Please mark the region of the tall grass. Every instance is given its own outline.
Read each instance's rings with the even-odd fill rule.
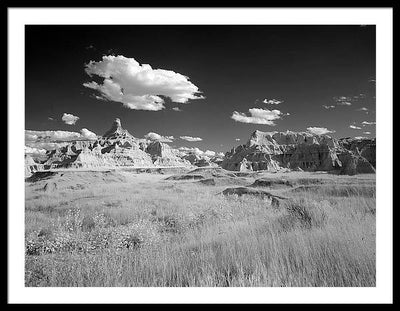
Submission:
[[[52,195],[52,199],[34,192],[27,192],[26,215],[26,239],[38,247],[37,251],[26,255],[26,286],[167,286],[171,287],[194,286],[375,286],[375,197],[359,191],[359,195],[333,195],[327,191],[313,192],[308,190],[292,193],[292,197],[278,207],[271,207],[261,199],[256,198],[215,195],[222,190],[217,187],[200,187],[190,182],[163,181],[161,177],[153,176],[141,185],[138,177],[127,184],[96,185],[89,189],[77,191],[69,195],[62,194],[62,188]],[[43,243],[52,243],[63,247],[43,248]],[[62,198],[67,204],[58,205]]]

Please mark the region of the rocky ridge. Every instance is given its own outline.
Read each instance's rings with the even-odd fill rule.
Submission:
[[[327,135],[316,135],[306,132],[265,132],[257,131],[253,132],[247,143],[233,148],[222,157],[221,155],[207,156],[194,151],[183,151],[175,149],[163,142],[136,138],[122,127],[120,119],[115,119],[110,129],[101,136],[94,140],[79,140],[67,142],[58,148],[47,152],[44,158],[37,158],[25,155],[25,175],[29,176],[33,173],[39,171],[63,168],[85,168],[89,169],[104,168],[115,168],[120,167],[135,168],[180,167],[188,168],[199,167],[220,167],[229,171],[245,172],[258,171],[268,171],[272,172],[289,170],[306,171],[325,171],[351,175],[359,173],[375,173],[376,139],[365,139],[345,138],[337,140]]]
[[[146,167],[171,166],[191,166],[189,162],[177,156],[169,145],[158,141],[150,141],[136,138],[123,128],[122,128],[120,119],[115,119],[111,127],[103,136],[99,137],[95,140],[80,140],[69,142],[64,146],[47,152],[45,160],[40,163],[36,163],[28,154],[25,159],[25,175],[28,176],[34,171],[64,168],[102,168],[133,167],[142,168]]]
[[[225,158],[221,164],[224,169],[235,171],[256,171],[260,170],[277,171],[285,169],[311,171],[335,171],[342,174],[375,173],[375,140],[344,139],[338,140],[326,135],[315,135],[305,132],[267,132],[255,131],[250,137],[247,143],[234,148],[225,154]]]

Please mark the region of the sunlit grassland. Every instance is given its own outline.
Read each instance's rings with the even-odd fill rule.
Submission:
[[[27,286],[213,286],[375,286],[375,184],[374,177],[359,180],[336,176],[329,178],[323,188],[284,189],[278,193],[290,199],[273,208],[260,198],[248,197],[224,196],[219,193],[226,187],[206,186],[191,182],[165,181],[166,176],[146,174],[136,175],[126,175],[124,181],[90,180],[80,189],[69,190],[70,182],[49,193],[40,190],[44,183],[26,185],[25,229],[26,235],[26,266],[25,281]],[[249,178],[249,185],[255,180]]]

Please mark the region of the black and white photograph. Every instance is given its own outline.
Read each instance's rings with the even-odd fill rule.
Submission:
[[[131,14],[131,22],[79,23],[80,15],[69,23],[28,20],[20,29],[23,79],[19,87],[9,89],[9,107],[14,106],[13,96],[20,96],[18,137],[23,137],[21,148],[11,156],[23,160],[18,166],[22,176],[13,176],[22,187],[14,192],[22,205],[8,206],[19,210],[20,235],[8,238],[22,253],[17,281],[25,288],[155,288],[248,288],[269,289],[342,288],[377,289],[377,281],[377,233],[390,243],[385,231],[378,229],[377,214],[390,220],[391,204],[377,204],[378,175],[387,182],[386,191],[390,191],[391,152],[379,159],[377,147],[392,148],[377,136],[377,127],[382,126],[381,135],[392,135],[382,127],[391,125],[391,103],[377,88],[380,84],[391,89],[391,72],[382,73],[377,57],[382,57],[377,23],[340,20],[336,23],[307,22],[305,17],[301,23],[275,22],[235,22],[215,24],[211,13],[210,22],[198,23],[173,22],[143,23],[134,19],[142,12],[138,9]],[[379,108],[388,114],[378,120]],[[259,9],[272,16],[275,10]],[[389,231],[391,223],[382,221]],[[256,12],[257,21],[263,16]]]

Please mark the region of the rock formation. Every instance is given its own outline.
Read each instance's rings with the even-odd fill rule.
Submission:
[[[339,141],[327,135],[314,135],[310,133],[302,132],[267,132],[255,131],[251,136],[247,144],[238,146],[225,154],[225,158],[221,165],[224,169],[236,171],[256,171],[260,170],[277,171],[284,169],[311,171],[336,171],[343,174],[368,173],[375,172],[374,166],[375,162],[375,145],[366,143],[351,141]],[[367,156],[371,161],[366,160]]]
[[[256,171],[286,171],[290,170],[303,171],[328,171],[351,175],[359,173],[375,173],[376,139],[365,139],[345,138],[337,140],[327,135],[315,135],[304,132],[267,132],[255,131],[247,143],[234,148],[224,155],[213,152],[203,152],[195,148],[181,151],[173,149],[167,144],[162,142],[136,138],[121,126],[121,120],[116,118],[110,129],[103,135],[94,140],[58,141],[59,147],[37,157],[26,155],[25,160],[25,175],[30,176],[33,172],[59,168],[110,168],[123,167],[137,168],[178,167],[189,168],[194,166],[208,168],[219,167],[231,171],[247,172]]]
[[[116,119],[111,128],[101,137],[94,141],[75,141],[70,143],[63,147],[49,152],[47,161],[44,164],[45,168],[51,169],[56,168],[86,168],[109,167],[134,166],[143,167],[154,166],[150,156],[140,148],[139,140],[135,138],[126,130],[122,128],[120,120]]]
[[[181,157],[186,160],[192,164],[193,165],[199,167],[218,167],[218,163],[216,162],[220,159],[216,157],[210,157],[206,155],[193,152],[188,152]],[[223,160],[219,161],[222,162],[222,161]]]
[[[165,143],[158,141],[154,141],[147,145],[145,150],[152,158],[154,165],[159,166],[190,166],[191,164],[190,162],[177,156],[171,147]]]
[[[286,200],[287,198],[272,194],[266,191],[253,189],[246,187],[237,187],[233,188],[228,188],[223,191],[222,194],[227,196],[228,195],[236,195],[240,197],[241,196],[245,195],[250,196],[254,196],[262,198],[265,200],[268,200],[270,205],[278,207],[280,205],[280,201],[282,200]]]
[[[25,155],[25,177],[29,177],[30,176],[35,172],[43,170],[43,165],[36,162],[34,160],[30,155]]]
[[[356,156],[361,156],[367,160],[375,169],[376,167],[376,139],[374,138],[368,139],[370,138],[355,139],[357,138],[343,138],[338,140],[338,143],[344,148],[353,152]]]
[[[135,138],[126,130],[122,128],[120,119],[115,119],[111,127],[102,137],[98,137],[97,140],[79,140],[67,143],[66,145],[54,150],[48,151],[41,167],[35,167],[38,165],[31,157],[27,156],[25,162],[27,176],[33,171],[60,168],[91,168],[142,167],[169,166],[190,166],[189,162],[178,157],[168,145],[157,141],[153,142]]]

